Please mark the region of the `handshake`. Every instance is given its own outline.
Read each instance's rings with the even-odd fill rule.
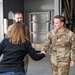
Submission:
[[[39,52],[46,55],[46,52],[44,51]]]

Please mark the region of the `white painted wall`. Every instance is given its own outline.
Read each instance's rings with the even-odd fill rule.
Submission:
[[[2,0],[0,0],[0,41],[4,38],[3,27],[3,5]]]
[[[1,3],[3,0],[0,0]]]
[[[0,0],[0,43],[1,41],[4,37],[3,32],[3,5],[2,1],[4,0]],[[2,57],[2,55],[0,58],[1,61]]]

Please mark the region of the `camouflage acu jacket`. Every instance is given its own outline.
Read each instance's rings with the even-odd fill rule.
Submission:
[[[71,31],[65,28],[65,31],[61,33],[62,32],[59,33],[55,30],[50,31],[47,35],[46,40],[45,38],[45,43],[43,45],[42,50],[47,51],[51,45],[51,47],[52,47],[50,52],[51,56],[55,57],[58,61],[66,61],[66,62],[71,60],[71,50],[72,50],[74,54],[73,55],[72,61],[73,59],[75,62],[75,34]]]

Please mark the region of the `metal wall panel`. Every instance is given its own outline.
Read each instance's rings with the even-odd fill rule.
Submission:
[[[29,21],[30,35],[30,39],[32,43],[37,43],[35,44],[39,43],[37,44],[42,43],[43,43],[47,34],[47,32],[51,31],[50,30],[51,16],[51,12],[54,12],[52,11],[44,11],[42,12],[31,12],[29,15]]]
[[[44,32],[48,32],[48,23],[34,23],[32,24],[33,30],[32,28],[33,32],[39,32],[37,33],[41,32],[39,33]]]

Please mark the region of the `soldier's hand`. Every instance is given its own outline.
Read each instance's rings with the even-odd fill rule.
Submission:
[[[73,66],[74,65],[74,61],[71,61],[70,64],[70,66]]]

